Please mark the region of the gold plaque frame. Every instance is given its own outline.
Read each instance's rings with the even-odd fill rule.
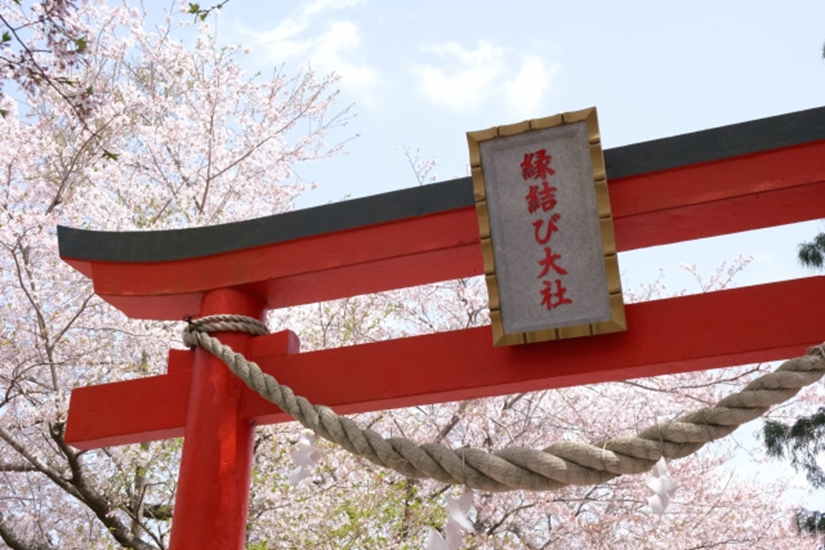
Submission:
[[[490,315],[493,332],[493,343],[495,347],[611,333],[627,329],[616,248],[614,229],[596,107],[586,109],[467,133],[475,203],[478,217],[485,276],[489,298]],[[593,181],[597,204],[612,319],[606,321],[518,333],[505,333],[500,310],[499,294],[489,217],[487,208],[485,180],[482,167],[479,143],[494,139],[583,121],[586,127],[593,170]]]

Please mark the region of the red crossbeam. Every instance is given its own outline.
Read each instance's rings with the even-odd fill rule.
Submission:
[[[587,384],[781,359],[802,353],[807,346],[821,343],[825,314],[825,276],[630,305],[626,309],[629,331],[596,337],[510,347],[492,348],[490,328],[485,327],[293,355],[298,344],[290,332],[253,338],[247,356],[294,391],[313,402],[333,407],[338,413],[352,413],[583,384]],[[171,351],[167,375],[76,389],[72,394],[66,440],[82,449],[182,436],[184,432],[194,352]],[[241,401],[241,416],[257,424],[290,420],[285,414],[247,389]]]
[[[270,309],[345,297],[482,274],[477,218],[473,206],[434,214],[200,258],[161,263],[95,263],[69,258],[64,259],[94,280],[96,293],[132,318],[177,319],[198,310],[204,291],[226,287],[243,288],[265,297]],[[801,145],[613,180],[609,183],[618,251],[623,251],[825,217],[825,140]]]

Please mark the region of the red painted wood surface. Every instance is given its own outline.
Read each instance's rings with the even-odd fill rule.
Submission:
[[[798,146],[774,150],[621,179],[610,182],[611,202],[615,217],[617,248],[621,251],[764,228],[825,217],[825,140]]]
[[[193,369],[189,371],[189,392],[177,398],[189,402],[185,419],[185,436],[175,501],[175,508],[170,541],[170,550],[243,550],[246,527],[254,438],[254,426],[243,414],[242,400],[246,387],[221,361],[199,347],[194,354]],[[222,313],[234,313],[264,320],[264,304],[258,297],[232,289],[220,289],[207,292],[200,307],[200,316]],[[215,336],[241,353],[245,353],[252,336],[241,332],[219,333]]]
[[[333,407],[338,413],[352,413],[519,392],[619,380],[782,359],[802,354],[808,346],[821,343],[825,321],[825,276],[628,305],[626,309],[629,330],[623,333],[493,349],[488,327],[284,356],[285,340],[291,332],[253,338],[247,354],[267,372],[313,402]],[[169,375],[77,389],[72,394],[66,439],[79,449],[129,443],[182,434],[187,417],[181,403],[188,399],[193,352],[171,351]],[[242,397],[242,416],[259,424],[290,420],[286,415],[247,389]]]
[[[264,296],[270,309],[404,287],[481,274],[482,268],[476,213],[473,207],[264,246],[210,257],[163,263],[123,264],[64,259],[94,280],[96,293],[133,318],[178,319],[197,312],[204,290],[223,287],[242,287]],[[609,181],[618,250],[623,251],[825,217],[825,140],[787,148]]]

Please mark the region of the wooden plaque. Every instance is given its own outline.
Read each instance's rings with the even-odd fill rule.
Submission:
[[[592,335],[625,330],[626,326],[610,204],[596,108],[467,133],[474,189],[495,346],[501,346]]]

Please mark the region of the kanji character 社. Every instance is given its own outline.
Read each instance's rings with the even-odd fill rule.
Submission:
[[[544,286],[541,290],[542,300],[541,305],[545,306],[549,311],[563,304],[571,304],[573,303],[571,299],[565,297],[565,293],[567,290],[562,285],[560,280],[556,278],[555,283],[556,289],[554,293],[553,288],[553,282],[546,280],[543,281]],[[557,298],[554,303],[553,298]]]

